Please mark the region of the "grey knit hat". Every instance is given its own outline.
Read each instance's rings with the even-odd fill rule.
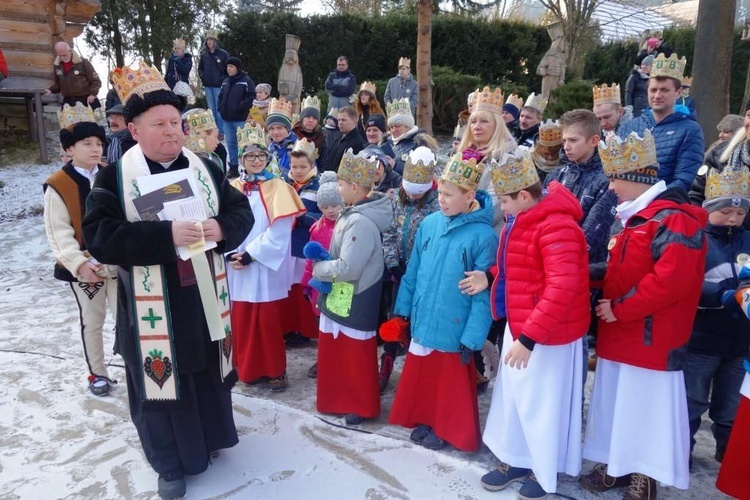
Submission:
[[[338,180],[336,172],[332,171],[326,171],[321,174],[319,181],[319,188],[317,192],[317,204],[320,209],[326,206],[332,206],[343,205],[343,201],[338,191],[337,179]]]
[[[718,123],[716,127],[718,131],[725,131],[735,132],[743,126],[743,122],[744,118],[742,116],[733,114],[728,114],[722,118],[722,120]]]

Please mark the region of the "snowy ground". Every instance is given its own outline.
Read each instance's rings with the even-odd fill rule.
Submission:
[[[41,214],[43,180],[60,165],[26,165],[0,168],[0,230],[0,290],[3,298],[0,318],[0,499],[100,498],[156,499],[156,478],[141,450],[136,432],[129,418],[124,381],[109,397],[95,398],[86,390],[85,365],[81,354],[77,307],[67,285],[52,278],[52,259],[46,242]],[[450,449],[435,453],[410,443],[407,430],[386,425],[395,379],[384,398],[382,417],[361,427],[367,433],[336,428],[319,420],[315,411],[315,384],[304,375],[316,356],[314,346],[289,352],[290,390],[273,396],[266,387],[240,384],[234,389],[234,410],[241,442],[234,448],[223,451],[205,473],[188,479],[188,499],[282,499],[301,498],[350,499],[490,499],[515,498],[515,490],[497,493],[485,492],[478,482],[493,458],[486,448],[473,455]],[[725,499],[713,486],[719,465],[713,460],[713,443],[707,421],[699,433],[690,491],[660,488],[660,499]],[[596,496],[581,490],[573,478],[561,477],[559,493],[578,499],[620,499],[622,491]],[[113,375],[123,381],[122,359],[108,354]],[[479,398],[483,422],[489,405],[491,390]],[[104,345],[113,345],[111,324]],[[398,358],[397,372],[404,361]],[[584,463],[584,472],[593,465]]]

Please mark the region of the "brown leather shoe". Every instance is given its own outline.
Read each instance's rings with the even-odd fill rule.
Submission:
[[[632,474],[630,484],[627,493],[624,495],[623,500],[656,500],[657,496],[657,487],[656,480],[649,477],[643,474],[635,473]]]
[[[607,468],[605,464],[597,464],[589,474],[583,475],[579,478],[579,484],[587,490],[598,493],[607,491],[611,489],[628,486],[631,482],[631,474],[615,478],[607,474]]]
[[[271,379],[269,382],[270,391],[276,393],[283,392],[287,389],[288,385],[288,381],[286,373],[279,377]]]

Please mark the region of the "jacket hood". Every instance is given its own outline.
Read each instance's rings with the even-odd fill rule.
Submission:
[[[580,221],[583,217],[583,211],[580,204],[574,195],[570,191],[557,181],[552,181],[547,188],[547,192],[542,201],[527,212],[535,220],[542,220],[554,214],[562,214],[572,216],[576,221]]]
[[[462,213],[452,218],[448,230],[450,230],[463,225],[474,223],[486,224],[492,227],[494,220],[494,209],[491,197],[485,190],[480,190],[476,192],[475,200],[479,203],[479,209],[473,211],[468,213]]]
[[[678,209],[686,213],[696,220],[702,227],[706,227],[708,219],[708,213],[701,207],[690,204],[686,191],[681,187],[671,187],[656,197],[652,203],[636,214],[638,217],[651,218],[658,212],[665,209]]]
[[[388,196],[382,193],[372,192],[368,198],[356,205],[344,208],[342,215],[350,213],[357,212],[373,221],[382,233],[391,226],[394,217],[392,204]]]

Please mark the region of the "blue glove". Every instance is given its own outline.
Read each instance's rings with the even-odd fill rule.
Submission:
[[[315,289],[320,293],[326,294],[330,294],[332,290],[332,283],[328,282],[323,282],[313,278],[309,280],[309,286]]]
[[[473,357],[474,351],[462,344],[460,350],[460,361],[462,365],[468,365]]]
[[[308,259],[315,261],[320,261],[331,260],[331,256],[329,252],[318,242],[314,241],[310,241],[304,246],[303,251],[304,256]]]

